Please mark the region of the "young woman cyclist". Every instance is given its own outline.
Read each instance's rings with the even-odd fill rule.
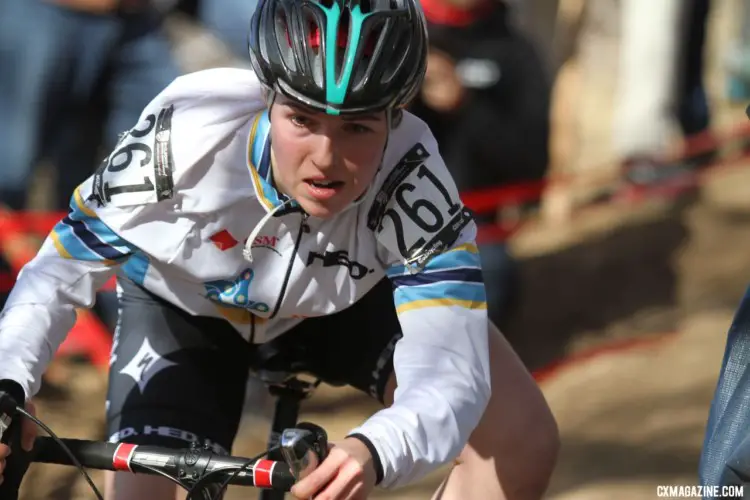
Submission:
[[[29,399],[37,392],[43,371],[74,322],[76,307],[91,307],[97,288],[117,273],[120,312],[112,354],[107,405],[109,440],[178,446],[197,437],[224,451],[231,449],[240,419],[250,360],[269,342],[286,351],[296,365],[326,380],[348,383],[380,400],[386,406],[337,443],[317,470],[294,487],[296,498],[365,499],[376,485],[388,488],[409,484],[450,461],[457,461],[438,494],[441,498],[528,499],[542,497],[557,454],[557,429],[539,389],[495,327],[489,323],[478,253],[474,241],[477,228],[462,203],[426,124],[402,109],[420,87],[426,67],[427,36],[418,0],[261,0],[252,19],[249,44],[253,70],[215,69],[182,76],[156,97],[98,170],[73,193],[69,213],[54,229],[35,258],[25,266],[0,318],[0,380]],[[173,499],[176,486],[164,478],[114,473],[107,478],[107,499]]]

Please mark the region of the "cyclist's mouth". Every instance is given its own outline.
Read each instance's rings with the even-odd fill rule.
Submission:
[[[305,183],[307,186],[309,194],[315,199],[324,200],[330,198],[342,190],[345,184],[343,181],[336,181],[320,179],[305,179]]]

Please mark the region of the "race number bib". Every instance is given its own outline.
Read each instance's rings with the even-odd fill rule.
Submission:
[[[463,229],[471,220],[471,214],[462,204],[453,181],[444,167],[432,169],[424,163],[431,155],[421,143],[417,143],[401,160],[384,182],[368,215],[368,227],[377,233],[379,241],[390,250],[399,254],[411,271],[418,272],[429,262],[430,258],[443,252],[455,242]]]
[[[97,202],[98,206],[112,205],[120,207],[152,203],[173,197],[173,162],[171,140],[171,124],[174,106],[160,109],[159,114],[149,114],[134,128],[123,134],[114,150],[103,162],[93,176],[91,199]]]

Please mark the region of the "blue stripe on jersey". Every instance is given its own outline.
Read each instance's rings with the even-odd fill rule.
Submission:
[[[114,248],[120,252],[126,254],[132,253],[135,249],[132,245],[113,232],[109,227],[97,218],[96,214],[87,207],[83,206],[79,206],[77,193],[71,198],[70,209],[67,218],[71,220],[81,222],[86,228],[90,232],[96,235],[101,241]],[[82,209],[86,209],[85,213]]]
[[[103,261],[101,257],[86,246],[76,237],[72,229],[68,226],[59,222],[53,229],[50,235],[59,254],[66,258],[84,261]]]
[[[268,114],[268,110],[262,113],[252,134],[251,157],[251,168],[255,168],[257,174],[254,178],[255,182],[260,188],[262,201],[269,210],[283,203],[289,199],[286,196],[278,192],[273,186],[271,161],[270,132],[270,120]]]
[[[262,178],[266,178],[267,172],[262,172],[262,159],[265,153],[270,153],[270,140],[269,138],[270,122],[268,111],[264,111],[258,120],[257,126],[253,138],[253,143],[251,146],[251,161],[258,171]]]
[[[278,192],[272,185],[272,171],[271,166],[270,143],[269,146],[264,152],[259,165],[258,168],[263,195],[275,206],[282,204],[286,199],[286,197]]]
[[[424,272],[412,275],[399,275],[391,278],[394,289],[403,286],[415,286],[426,285],[443,281],[449,281],[473,283],[483,283],[482,270],[473,268],[457,268],[455,269]]]
[[[72,220],[69,216],[56,225],[55,230],[60,237],[61,243],[67,248],[67,243],[76,238],[89,250],[98,255],[101,259],[113,261],[123,260],[128,257],[129,253],[120,251],[103,240],[107,238],[111,240],[113,236],[119,239],[114,233],[109,234],[105,233],[101,238],[93,232],[81,221]]]
[[[95,212],[85,205],[78,187],[71,198],[69,214],[54,226],[50,236],[62,257],[85,261],[107,261],[112,262],[121,261],[126,258],[134,251],[134,247],[118,236],[101,221],[97,218]]]
[[[446,270],[457,268],[472,268],[481,269],[480,257],[478,252],[462,249],[460,247],[438,255],[430,259],[427,264],[421,272],[431,271]],[[394,265],[386,271],[387,275],[392,278],[397,276],[410,274],[405,265]]]
[[[398,288],[394,292],[394,298],[397,309],[401,306],[414,302],[435,301],[433,305],[447,305],[454,304],[458,305],[469,304],[481,304],[486,303],[486,293],[483,283],[472,282],[470,283],[454,281],[444,281],[423,285]],[[425,302],[425,305],[430,304],[430,302]]]
[[[150,263],[148,258],[143,252],[138,251],[134,253],[122,267],[122,269],[128,278],[139,285],[143,285]]]

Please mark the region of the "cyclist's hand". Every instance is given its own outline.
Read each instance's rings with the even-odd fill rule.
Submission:
[[[373,459],[368,449],[360,440],[353,438],[348,438],[338,443],[334,443],[326,459],[309,475],[297,483],[291,491],[295,498],[302,499],[310,499],[323,498],[333,500],[357,500],[366,499],[374,488],[376,480],[376,474],[373,464]]]
[[[36,425],[29,419],[21,417],[22,418],[21,437],[21,444],[23,449],[28,452],[32,449],[37,433]],[[0,443],[0,482],[1,484],[3,479],[2,474],[5,468],[6,462],[6,458],[10,455],[11,451],[10,446]],[[35,405],[30,401],[25,404],[26,410],[33,415],[36,416]]]

